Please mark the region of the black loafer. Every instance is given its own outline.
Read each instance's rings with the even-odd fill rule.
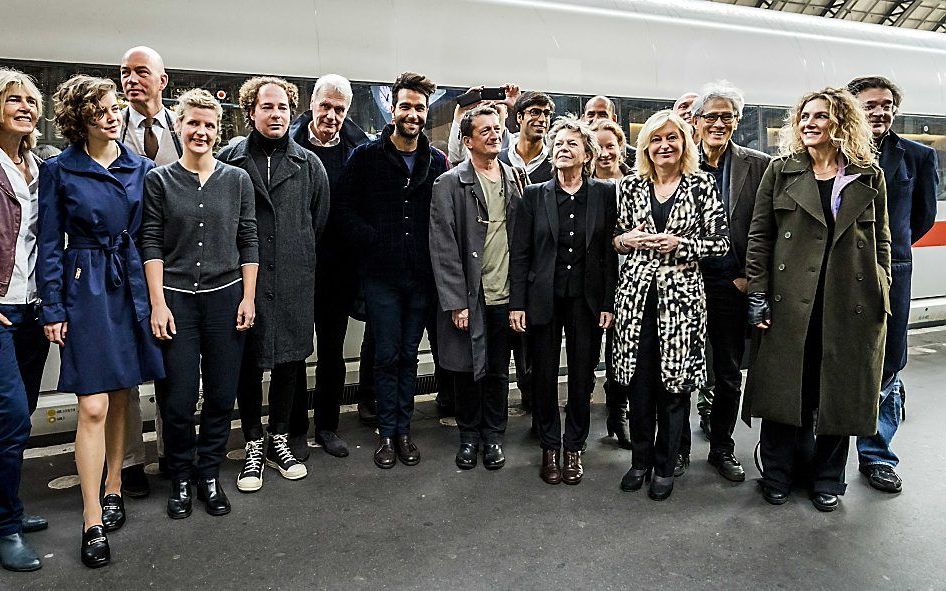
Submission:
[[[198,480],[197,487],[197,499],[204,502],[206,511],[209,515],[216,516],[223,516],[231,512],[231,506],[228,499],[217,478],[203,478]]]
[[[870,486],[880,491],[894,494],[902,492],[902,482],[893,467],[885,464],[874,464],[872,465],[860,465],[859,470],[867,479]]]
[[[395,449],[399,460],[404,464],[408,466],[413,466],[419,463],[420,459],[420,454],[417,446],[413,443],[409,434],[398,435],[395,440]]]
[[[388,469],[393,468],[396,463],[397,456],[394,449],[393,439],[390,437],[380,437],[377,449],[375,451],[373,456],[375,465],[382,469]]]
[[[107,494],[101,499],[102,511],[102,520],[105,531],[108,532],[116,531],[122,527],[126,521],[126,515],[123,501],[123,497],[117,494]]]
[[[137,499],[147,497],[150,493],[150,486],[142,464],[131,466],[121,469],[122,487],[122,493],[128,497]]]
[[[187,480],[173,480],[170,485],[170,493],[167,502],[167,513],[170,518],[175,519],[181,519],[189,517],[192,512],[192,504],[193,500],[190,482]]]
[[[110,561],[110,550],[108,540],[103,525],[95,525],[82,532],[82,544],[80,552],[81,560],[84,565],[89,568],[98,568],[107,565]]]
[[[477,463],[477,445],[472,443],[461,443],[455,458],[455,462],[458,468],[465,470],[474,469]]]
[[[626,473],[622,479],[620,485],[620,490],[627,492],[637,491],[637,490],[641,489],[646,480],[650,479],[651,473],[651,468],[635,468],[631,467]]]
[[[759,484],[762,494],[764,500],[770,504],[778,506],[786,503],[789,497],[787,493],[777,489],[760,480]]]
[[[648,491],[648,496],[655,501],[661,501],[670,497],[673,489],[674,477],[662,477],[655,475],[653,475]]]
[[[733,482],[741,482],[745,481],[745,472],[740,462],[729,452],[711,453],[708,457],[708,463],[716,468],[718,473],[726,479]]]
[[[39,557],[26,541],[22,533],[17,533],[0,537],[0,562],[4,569],[15,572],[26,572],[35,571],[41,568],[42,564]]]
[[[488,470],[497,470],[501,468],[505,465],[506,460],[503,449],[501,444],[487,444],[484,446],[483,459],[483,465]]]
[[[336,432],[324,430],[316,433],[314,438],[315,442],[322,446],[323,450],[330,455],[337,457],[346,457],[350,454],[346,442],[339,437]]]
[[[813,493],[810,498],[812,503],[818,511],[825,512],[831,512],[835,510],[839,507],[839,499],[837,495],[826,493]]]
[[[26,515],[24,514],[21,521],[22,533],[31,533],[47,529],[48,527],[48,521],[42,517],[34,515]]]
[[[679,477],[683,476],[686,472],[690,464],[690,457],[688,453],[686,454],[679,454],[677,460],[673,473],[674,477]]]

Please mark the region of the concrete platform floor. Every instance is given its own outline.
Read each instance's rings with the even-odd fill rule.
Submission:
[[[51,527],[28,538],[45,557],[42,571],[25,575],[0,571],[1,589],[491,589],[946,589],[946,529],[943,427],[946,417],[943,393],[946,330],[929,330],[911,334],[910,364],[904,378],[908,387],[907,420],[896,440],[905,492],[895,497],[872,490],[857,472],[853,449],[849,459],[849,489],[838,512],[819,514],[801,491],[780,508],[765,504],[758,493],[752,451],[758,434],[740,422],[736,432],[737,452],[747,469],[749,481],[735,485],[720,478],[705,462],[706,443],[696,430],[694,460],[688,473],[677,481],[672,498],[660,503],[649,500],[645,492],[623,493],[617,487],[631,456],[604,436],[604,405],[595,404],[584,481],[577,487],[545,485],[538,477],[540,453],[528,433],[528,416],[513,416],[508,424],[507,467],[497,472],[456,470],[453,462],[457,431],[440,425],[431,402],[419,404],[415,417],[415,437],[424,458],[418,466],[381,471],[371,461],[375,436],[350,413],[343,416],[340,432],[351,446],[351,456],[338,460],[314,448],[306,480],[290,482],[267,469],[264,489],[248,496],[236,491],[234,481],[240,462],[227,460],[222,474],[234,508],[226,517],[212,518],[196,504],[192,518],[173,522],[164,514],[166,482],[152,476],[153,496],[143,500],[127,499],[128,524],[110,536],[113,564],[95,572],[82,566],[78,557],[81,515],[79,487],[53,491],[46,483],[75,471],[71,453],[27,460],[22,489],[28,510],[48,517]],[[238,448],[243,440],[235,430],[230,447]]]

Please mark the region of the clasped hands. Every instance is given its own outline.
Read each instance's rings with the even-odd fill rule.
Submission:
[[[680,238],[674,235],[666,233],[650,233],[643,230],[645,224],[641,223],[640,225],[615,237],[613,243],[616,250],[621,254],[627,254],[633,250],[654,250],[663,254],[670,253],[677,249],[680,243]]]

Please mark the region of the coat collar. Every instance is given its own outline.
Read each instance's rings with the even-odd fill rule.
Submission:
[[[58,157],[57,161],[61,167],[72,172],[82,174],[91,174],[111,177],[107,170],[91,158],[85,150],[81,141],[68,146]],[[118,158],[109,166],[110,169],[117,168],[128,170],[137,168],[142,164],[143,158],[132,152],[121,142],[116,142],[120,151]]]
[[[840,168],[835,181],[836,192],[845,191],[835,221],[835,241],[877,195],[877,189],[873,187],[877,171],[876,167],[846,163]],[[812,162],[809,154],[805,151],[796,153],[786,158],[782,173],[793,175],[786,181],[785,191],[809,214],[823,224],[827,225],[816,180],[812,168]]]
[[[750,169],[747,154],[742,147],[730,140],[728,149],[731,155],[730,164],[729,197],[729,213],[735,210],[736,206],[742,195],[742,191],[748,176],[749,170]]]

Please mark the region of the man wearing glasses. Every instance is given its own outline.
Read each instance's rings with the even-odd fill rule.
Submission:
[[[741,91],[723,81],[707,85],[692,103],[693,123],[698,133],[701,169],[714,177],[719,194],[728,217],[731,249],[725,256],[701,260],[707,303],[707,340],[712,352],[711,366],[715,377],[714,396],[709,421],[710,450],[708,460],[725,479],[736,482],[745,481],[745,471],[734,454],[733,432],[738,416],[741,393],[741,376],[740,367],[745,348],[747,307],[745,261],[749,230],[757,190],[770,160],[769,155],[737,145],[731,140],[741,118],[744,101]],[[681,443],[681,456],[678,460],[678,470],[685,471],[689,462],[690,432],[687,428]]]
[[[922,238],[932,227],[935,221],[938,189],[938,169],[936,152],[931,148],[899,136],[890,129],[902,99],[900,88],[881,75],[853,79],[846,88],[860,101],[868,115],[887,189],[887,208],[891,236],[892,282],[890,290],[890,303],[892,314],[888,319],[877,434],[870,437],[857,437],[859,469],[874,489],[890,493],[900,493],[903,484],[895,469],[899,459],[889,447],[901,421],[903,385],[898,374],[907,363],[907,333],[911,296],[912,258],[911,245]]]
[[[549,157],[549,149],[544,138],[550,126],[555,107],[551,98],[547,94],[532,91],[522,93],[517,100],[513,109],[520,130],[513,145],[499,153],[499,160],[508,165],[524,169],[528,175],[528,184],[541,183],[551,180],[553,172]]]

